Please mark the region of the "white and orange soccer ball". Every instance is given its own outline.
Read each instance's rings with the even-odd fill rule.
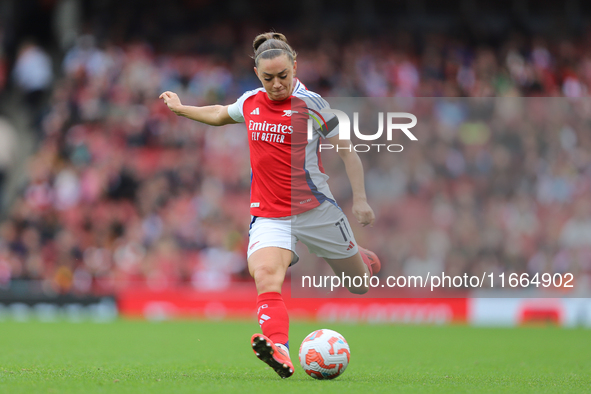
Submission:
[[[299,350],[299,358],[301,366],[307,374],[316,379],[333,379],[341,375],[347,367],[350,359],[350,351],[348,343],[342,335],[332,330],[326,329],[321,329],[313,332],[304,339]]]

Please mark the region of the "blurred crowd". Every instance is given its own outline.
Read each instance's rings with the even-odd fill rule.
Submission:
[[[376,228],[363,232],[364,240],[383,256],[388,256],[391,263],[385,265],[383,275],[423,275],[443,272],[452,276],[493,274],[497,280],[500,273],[528,273],[531,277],[544,274],[571,273],[581,287],[588,284],[591,272],[591,100],[585,99],[504,97],[480,99],[415,99],[410,111],[418,116],[421,124],[414,129],[419,142],[404,141],[405,150],[399,154],[376,154],[367,156],[367,188],[377,210]],[[494,287],[501,287],[494,281]]]
[[[37,126],[40,133],[39,147],[27,167],[28,181],[0,227],[0,288],[19,278],[41,280],[47,291],[62,293],[110,292],[138,285],[159,289],[187,284],[199,289],[219,289],[247,277],[249,172],[247,138],[243,124],[216,128],[174,116],[157,98],[163,90],[176,91],[186,105],[230,104],[245,91],[261,85],[253,73],[248,40],[225,46],[224,54],[157,51],[145,41],[135,41],[117,45],[85,34],[62,56],[60,69],[47,75],[48,64],[41,48],[30,42],[16,59],[13,78],[28,93],[48,89],[49,97]],[[298,77],[309,89],[328,97],[505,97],[481,101],[489,104],[489,119],[471,118],[471,104],[433,101],[431,125],[407,154],[365,156],[367,192],[378,217],[375,228],[359,235],[359,242],[387,257],[384,274],[420,272],[437,269],[452,273],[491,271],[591,273],[591,110],[588,96],[591,85],[591,35],[569,40],[517,36],[494,47],[478,46],[443,35],[427,36],[421,48],[413,47],[411,38],[401,34],[394,39],[358,40],[337,43],[322,38],[314,45],[296,45],[303,40],[287,34],[298,53]],[[515,97],[564,97],[551,103]],[[34,75],[37,86],[21,81]],[[28,105],[38,106],[36,95]]]

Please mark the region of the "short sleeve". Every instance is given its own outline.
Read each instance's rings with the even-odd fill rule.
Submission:
[[[329,103],[316,93],[307,90],[303,92],[298,92],[298,96],[303,99],[310,113],[318,118],[318,113],[322,117],[318,119],[322,125],[320,125],[314,121],[314,130],[320,134],[324,138],[330,138],[338,134],[338,118],[333,114],[322,112],[323,109],[330,109]]]
[[[326,133],[323,135],[325,139],[331,138],[337,135],[338,135],[339,131],[338,124],[338,118],[333,114],[326,114],[325,118],[326,122]],[[330,110],[330,106],[325,100],[326,106],[325,108],[329,108]]]
[[[246,99],[262,90],[261,88],[254,90],[245,92],[243,95],[238,98],[236,102],[228,106],[228,113],[231,118],[235,121],[241,123],[245,121],[243,111],[243,106]]]
[[[245,121],[245,120],[242,113],[242,106],[240,106],[238,101],[228,106],[228,113],[231,118],[235,121],[240,123]]]

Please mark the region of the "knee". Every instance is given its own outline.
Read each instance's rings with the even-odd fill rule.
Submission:
[[[281,288],[284,279],[280,269],[276,267],[265,265],[256,268],[252,271],[252,275],[255,281],[259,293],[266,292],[275,291],[279,292]]]
[[[251,273],[254,279],[257,280],[264,280],[278,275],[279,270],[278,267],[272,266],[274,265],[270,265],[264,264],[266,265],[261,265],[253,269]]]

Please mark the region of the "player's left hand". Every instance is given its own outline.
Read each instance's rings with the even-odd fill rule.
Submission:
[[[373,226],[375,219],[375,215],[372,209],[369,205],[366,200],[357,200],[359,201],[354,201],[352,209],[354,215],[358,222],[364,227],[368,225]]]

